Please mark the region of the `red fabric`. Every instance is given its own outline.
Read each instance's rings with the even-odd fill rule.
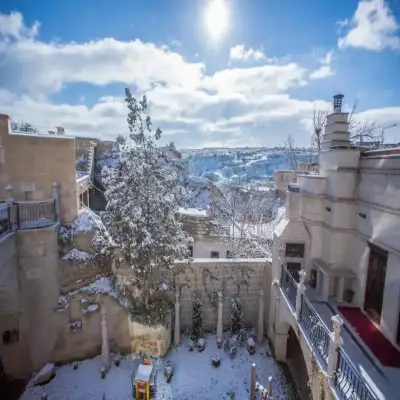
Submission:
[[[350,324],[355,331],[369,348],[382,365],[390,367],[400,368],[400,353],[380,331],[375,324],[371,322],[359,308],[345,307],[338,307],[339,311]]]

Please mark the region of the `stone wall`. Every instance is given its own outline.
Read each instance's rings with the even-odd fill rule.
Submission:
[[[161,326],[152,328],[131,321],[126,308],[120,305],[116,299],[109,295],[87,294],[78,291],[68,301],[68,306],[57,311],[55,328],[57,336],[52,360],[57,363],[65,363],[94,356],[100,354],[102,341],[101,332],[101,318],[100,307],[104,306],[106,310],[106,320],[111,352],[130,353],[149,352],[154,356],[164,356],[171,345],[171,333],[170,328]],[[78,322],[80,327],[74,331],[70,329],[71,322]]]
[[[63,222],[70,222],[76,217],[77,213],[76,173],[75,168],[75,141],[73,137],[50,135],[36,135],[10,134],[9,125],[9,119],[7,115],[0,114],[0,199],[6,199],[8,195],[5,189],[7,185],[11,184],[13,188],[13,196],[16,201],[37,200],[45,200],[53,197],[52,183],[56,181],[59,185],[60,205],[60,217]]]
[[[257,326],[258,304],[260,290],[266,290],[266,286],[270,286],[270,282],[267,282],[269,264],[264,260],[260,259],[238,260],[208,259],[195,259],[189,268],[183,273],[176,275],[175,282],[176,288],[182,292],[180,301],[181,307],[180,323],[182,328],[190,328],[192,323],[192,302],[198,296],[202,301],[204,317],[204,328],[208,330],[215,330],[217,321],[216,296],[217,292],[222,290],[224,294],[223,307],[223,326],[231,326],[231,301],[233,297],[239,296],[242,304],[243,322],[247,324]]]

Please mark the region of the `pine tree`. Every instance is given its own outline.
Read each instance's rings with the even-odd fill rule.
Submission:
[[[188,196],[187,192],[179,183],[178,169],[167,150],[156,145],[161,136],[161,129],[153,131],[150,116],[147,115],[147,101],[145,95],[140,102],[132,96],[129,89],[126,89],[126,103],[129,111],[127,120],[130,132],[129,137],[118,137],[119,162],[117,168],[104,168],[103,173],[103,180],[105,188],[106,209],[104,217],[110,234],[118,249],[113,252],[113,259],[120,265],[130,266],[133,271],[132,289],[139,289],[142,294],[143,305],[147,308],[149,304],[149,294],[153,293],[150,283],[154,283],[155,290],[160,285],[153,281],[155,275],[164,280],[176,260],[189,259],[190,254],[188,248],[191,238],[182,230],[182,226],[176,217],[179,206],[184,206]]]
[[[193,301],[192,308],[192,326],[191,339],[195,341],[197,341],[202,335],[203,321],[203,315],[202,304],[200,299],[197,299]]]
[[[231,328],[232,333],[235,333],[242,328],[242,322],[241,324],[242,316],[242,311],[241,302],[239,298],[234,296],[231,300],[232,309],[231,314],[232,326],[232,330]]]

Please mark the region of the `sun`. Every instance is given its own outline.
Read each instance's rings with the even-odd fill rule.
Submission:
[[[215,40],[220,38],[224,34],[228,27],[229,17],[228,12],[228,8],[225,0],[209,0],[205,13],[205,24],[209,35]]]

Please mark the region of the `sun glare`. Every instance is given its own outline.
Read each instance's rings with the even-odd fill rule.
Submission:
[[[205,14],[205,22],[208,33],[213,39],[219,39],[224,33],[228,27],[228,10],[227,5],[225,0],[209,0],[209,4],[207,6]]]

